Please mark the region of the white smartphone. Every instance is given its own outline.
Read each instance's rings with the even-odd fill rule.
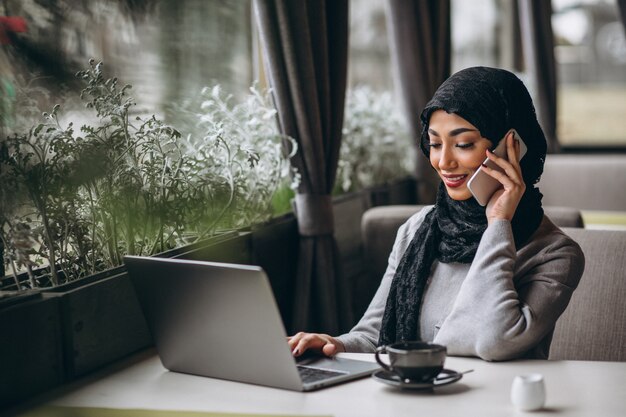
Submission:
[[[493,194],[501,187],[501,183],[489,175],[484,172],[481,165],[469,180],[467,186],[469,190],[481,206],[486,206]],[[519,161],[523,158],[527,151],[527,147],[515,129],[510,129],[499,143],[494,152],[495,155],[506,158],[506,138],[509,133],[513,132],[515,140],[519,142],[520,146],[520,150]],[[483,164],[493,169],[504,172],[503,169],[488,158],[486,158]]]

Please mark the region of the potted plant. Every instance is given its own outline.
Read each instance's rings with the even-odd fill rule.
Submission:
[[[46,342],[44,351],[60,351],[63,355],[51,355],[52,367],[61,370],[62,380],[69,380],[149,344],[150,338],[124,269],[121,265],[124,254],[195,257],[252,260],[251,242],[264,240],[240,228],[272,218],[272,194],[288,180],[297,180],[288,162],[295,151],[295,141],[279,134],[269,96],[253,86],[246,100],[238,105],[218,87],[204,89],[198,107],[187,109],[186,115],[195,119],[183,131],[154,116],[130,116],[133,103],[128,85],[120,87],[117,79],[104,77],[102,64],[91,61],[87,69],[77,74],[86,83],[81,95],[96,118],[76,131],[72,123],[62,124],[59,105],[43,115],[44,120],[25,132],[18,132],[0,142],[0,191],[2,209],[0,235],[5,247],[4,260],[10,275],[2,280],[5,290],[38,289],[37,301],[56,308],[58,332],[55,347]],[[17,333],[15,326],[8,326],[11,309],[20,303],[13,303],[10,309],[0,306],[0,327]],[[3,375],[10,375],[28,368],[23,359],[14,361]],[[9,358],[19,346],[7,345]],[[14,392],[30,392],[27,387],[15,386]],[[227,237],[215,235],[231,230]]]
[[[299,178],[287,162],[296,150],[295,141],[278,133],[274,120],[276,112],[269,103],[269,92],[261,93],[254,85],[244,103],[232,104],[232,97],[222,95],[219,86],[203,90],[198,108],[186,108],[186,118],[195,118],[182,131],[153,116],[132,118],[130,110],[134,103],[129,95],[130,85],[119,88],[117,79],[103,77],[102,64],[91,61],[89,68],[76,74],[87,84],[81,95],[96,113],[97,123],[82,126],[78,137],[71,122],[65,128],[59,121],[59,105],[43,115],[45,119],[26,133],[16,134],[0,143],[0,174],[3,180],[0,191],[3,201],[0,235],[6,248],[5,261],[15,280],[18,266],[26,271],[29,278],[24,287],[56,286],[121,264],[123,255],[150,255],[202,240],[222,230],[232,230],[269,219],[272,213],[272,195],[290,177],[294,182]],[[37,263],[44,264],[48,282],[34,276]]]

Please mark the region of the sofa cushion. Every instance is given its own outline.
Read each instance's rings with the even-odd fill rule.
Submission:
[[[591,360],[626,361],[626,310],[625,306],[626,294],[626,231],[598,230],[567,228],[563,231],[578,242],[585,255],[585,270],[578,287],[574,293],[568,307],[557,323],[549,356],[550,360]]]
[[[571,207],[553,206],[544,206],[544,212],[551,220],[554,224],[561,228],[566,227],[570,227],[581,228],[585,226],[583,221],[583,217],[580,210]]]
[[[549,206],[565,206],[588,210],[626,211],[626,185],[626,155],[595,155],[549,154],[546,159],[544,171],[538,186],[543,194],[543,204]]]

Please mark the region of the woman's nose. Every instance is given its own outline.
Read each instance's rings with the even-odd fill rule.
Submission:
[[[439,165],[439,169],[449,169],[456,168],[457,163],[454,157],[453,150],[449,147],[443,146],[440,154]]]

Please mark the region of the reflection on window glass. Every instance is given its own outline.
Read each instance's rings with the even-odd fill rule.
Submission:
[[[626,40],[616,1],[596,0],[553,0],[553,28],[555,39],[555,55],[557,62],[559,87],[558,92],[558,130],[561,143],[566,146],[626,145]]]
[[[162,0],[161,13],[158,23],[160,27],[160,42],[161,62],[164,69],[163,74],[167,87],[165,102],[178,102],[195,93],[203,86],[220,83],[225,91],[232,94],[245,93],[252,82],[250,41],[251,33],[251,21],[249,13],[249,2],[240,0],[222,1],[188,0],[182,2],[178,0]]]
[[[389,91],[393,89],[388,38],[387,34],[384,2],[377,0],[350,0],[350,21],[348,75],[348,86],[365,85],[379,91]]]
[[[496,49],[498,37],[496,36],[498,11],[496,2],[492,0],[451,0],[452,57],[452,73],[471,66],[498,66]]]
[[[32,83],[32,79],[37,78],[37,84],[50,90],[52,103],[58,101],[64,90],[76,94],[82,86],[73,78],[76,71],[86,68],[89,58],[104,61],[106,74],[115,74],[123,83],[133,84],[132,94],[137,102],[134,112],[162,115],[167,112],[170,105],[181,101],[198,92],[204,86],[220,83],[224,90],[236,95],[245,94],[252,81],[250,1],[240,0],[207,1],[201,0],[122,0],[113,2],[108,0],[72,1],[4,0],[0,5],[0,16],[20,16],[28,23],[26,32],[17,34],[9,45],[0,45],[0,63],[3,77],[18,87]]]
[[[473,66],[488,66],[502,68],[513,72],[524,81],[530,92],[535,98],[534,82],[524,70],[517,11],[517,3],[513,0],[451,0],[451,24],[452,46],[451,69],[452,73]]]
[[[558,135],[562,146],[626,146],[626,42],[623,27],[615,0],[552,0],[553,10],[553,31],[555,39],[555,57],[557,62],[558,98]],[[521,51],[517,51],[513,30],[516,3],[512,0],[452,0],[452,33],[453,45],[452,72],[474,65],[498,66],[516,72],[525,82],[535,97],[534,83],[525,73],[516,71],[516,60],[520,59]]]

